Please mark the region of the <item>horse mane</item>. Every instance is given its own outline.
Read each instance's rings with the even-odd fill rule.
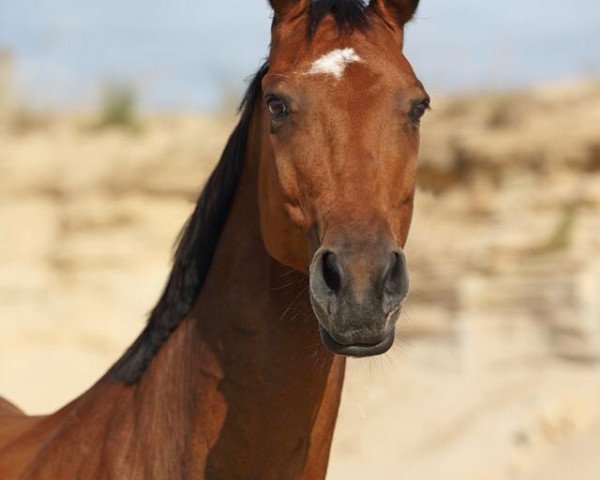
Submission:
[[[249,129],[253,112],[261,92],[261,81],[269,69],[266,62],[253,77],[245,94],[240,107],[241,116],[239,123],[230,137],[218,164],[208,180],[200,196],[194,211],[179,236],[172,269],[165,288],[157,304],[151,312],[148,323],[143,331],[133,344],[109,371],[106,376],[120,380],[128,384],[136,383],[143,375],[154,356],[185,317],[190,313],[207,277],[217,245],[239,183],[244,163]]]
[[[244,163],[251,118],[261,92],[261,82],[269,68],[265,62],[251,80],[240,107],[241,116],[239,123],[230,137],[218,164],[208,180],[200,196],[194,211],[179,235],[171,272],[159,301],[151,312],[147,325],[132,345],[108,372],[106,376],[131,384],[138,382],[145,372],[153,358],[186,316],[190,313],[207,277],[217,245],[239,183]],[[319,25],[326,16],[332,15],[341,31],[364,28],[368,25],[365,3],[361,0],[312,0],[309,14],[309,36],[314,36]]]

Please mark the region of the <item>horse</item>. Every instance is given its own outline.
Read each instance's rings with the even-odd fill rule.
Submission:
[[[420,122],[431,101],[403,53],[404,27],[417,11],[417,0],[273,0],[269,0],[273,9],[272,42],[267,60],[254,77],[243,100],[240,118],[180,237],[166,286],[142,333],[107,373],[87,392],[51,416],[29,417],[6,401],[0,401],[0,479],[16,479],[325,479],[341,395],[347,357],[367,357],[383,354],[394,344],[396,324],[410,287],[404,250],[413,214]]]

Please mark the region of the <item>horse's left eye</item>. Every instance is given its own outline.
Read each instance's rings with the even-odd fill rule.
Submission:
[[[412,103],[410,114],[410,119],[414,124],[419,125],[421,120],[424,115],[430,108],[430,99],[428,98],[418,102]]]

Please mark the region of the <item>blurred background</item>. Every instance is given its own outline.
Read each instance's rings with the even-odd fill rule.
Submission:
[[[600,199],[600,4],[596,0],[456,1],[423,0],[419,15],[407,28],[406,53],[432,96],[434,109],[424,121],[415,224],[407,247],[414,287],[394,351],[381,358],[350,363],[340,421],[335,440],[329,478],[434,479],[600,479]],[[270,14],[266,0],[231,0],[211,3],[185,0],[43,0],[0,0],[0,393],[32,413],[49,413],[84,391],[110,366],[139,333],[168,273],[172,244],[235,123],[235,108],[245,84],[268,52]]]

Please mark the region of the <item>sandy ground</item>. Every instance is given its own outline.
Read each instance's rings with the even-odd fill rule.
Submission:
[[[343,479],[488,480],[503,479],[550,480],[600,478],[600,364],[596,362],[596,331],[600,326],[595,279],[586,297],[581,281],[600,258],[597,235],[600,219],[600,88],[586,84],[497,97],[442,99],[425,126],[421,189],[410,251],[416,290],[393,351],[381,358],[350,362],[339,424],[334,444],[329,479]],[[58,115],[0,128],[0,393],[32,413],[50,412],[87,389],[136,337],[166,278],[172,244],[231,129],[232,120],[183,115],[141,118],[142,130],[135,134],[119,130],[91,131],[89,115]],[[538,307],[549,298],[554,302],[550,313]],[[575,344],[564,332],[576,331],[581,342]],[[578,209],[576,219],[571,219],[569,207]],[[579,302],[588,309],[578,317]]]

